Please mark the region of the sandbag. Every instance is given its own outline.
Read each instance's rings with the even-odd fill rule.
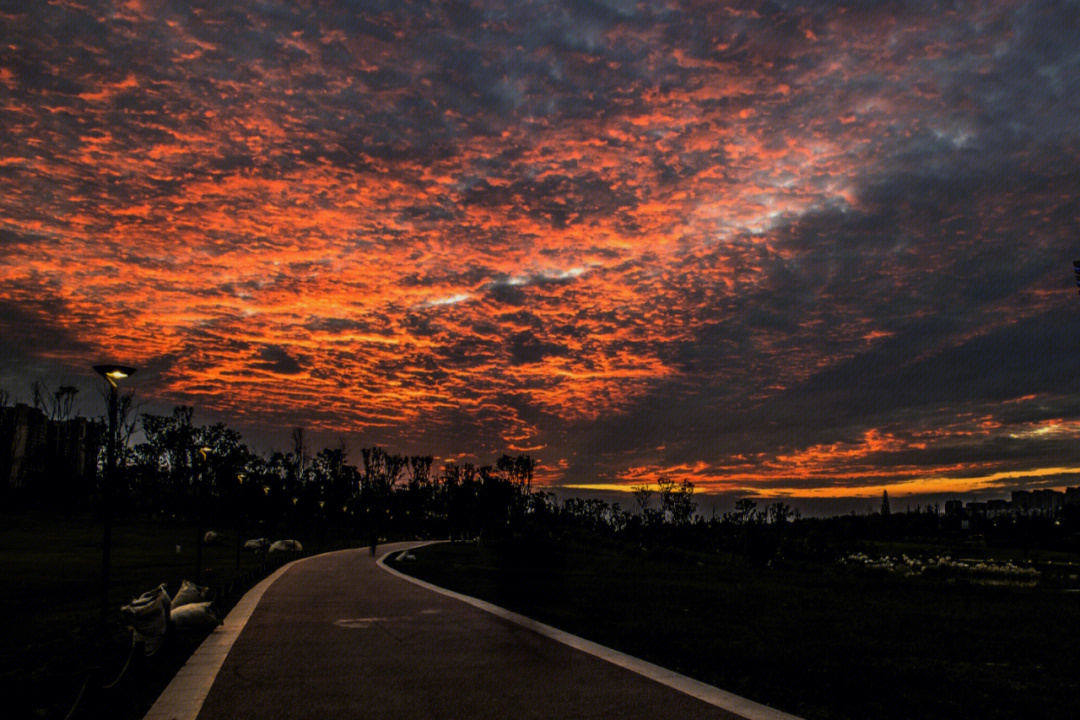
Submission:
[[[163,584],[139,597],[121,608],[121,612],[126,616],[131,624],[135,642],[143,642],[145,655],[152,656],[159,649],[165,637],[170,610],[170,599]]]
[[[161,598],[165,611],[166,617],[171,610],[172,600],[167,591],[165,582],[151,590],[144,593],[138,598],[132,601],[132,605],[147,603],[152,601],[156,598]]]
[[[177,629],[182,630],[215,627],[223,623],[213,609],[210,602],[196,602],[173,608],[170,617],[171,621]]]
[[[265,538],[254,538],[248,540],[244,543],[243,548],[246,551],[257,552],[265,549],[270,545],[270,541]]]
[[[199,586],[192,583],[185,579],[182,582],[180,589],[172,600],[172,609],[189,604],[208,601],[212,599],[212,592],[210,588],[206,586]]]
[[[220,533],[213,531],[208,531],[204,534],[203,541],[204,546],[214,546],[221,545],[223,541],[223,537]]]
[[[279,540],[270,545],[269,552],[281,552],[302,551],[303,548],[300,542],[293,539],[287,539],[285,540]]]

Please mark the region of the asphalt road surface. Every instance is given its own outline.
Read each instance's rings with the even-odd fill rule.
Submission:
[[[738,718],[733,714],[461,602],[415,585],[378,568],[366,550],[349,550],[310,558],[291,567],[268,588],[223,663],[198,716],[200,720],[247,718],[375,719],[540,718],[567,720],[574,718]],[[403,545],[380,548],[380,553],[407,546]]]

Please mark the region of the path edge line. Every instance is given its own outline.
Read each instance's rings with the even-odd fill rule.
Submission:
[[[424,588],[460,601],[561,643],[616,665],[714,706],[741,716],[747,720],[803,720],[797,716],[792,715],[707,684],[671,670],[588,640],[479,599],[446,589],[403,573],[385,564],[387,558],[402,551],[398,550],[386,553],[379,558],[377,565],[386,572]],[[431,541],[417,547],[447,541]]]
[[[253,611],[269,587],[286,572],[295,565],[329,553],[321,553],[291,561],[283,565],[251,588],[233,607],[220,626],[210,633],[177,673],[146,714],[142,720],[195,720],[228,653],[247,623]]]

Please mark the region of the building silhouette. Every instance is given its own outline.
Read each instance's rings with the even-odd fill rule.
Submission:
[[[93,488],[97,472],[97,463],[102,431],[98,423],[79,417],[63,420],[51,420],[39,409],[20,403],[13,406],[0,406],[0,488],[6,493],[44,494],[55,492],[66,493],[68,497],[83,495]]]

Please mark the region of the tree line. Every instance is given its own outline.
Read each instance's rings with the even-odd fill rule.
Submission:
[[[138,414],[129,394],[121,400],[118,469],[114,494],[118,510],[162,519],[242,528],[245,535],[288,533],[304,537],[331,533],[376,539],[383,537],[445,537],[493,542],[526,541],[535,547],[549,540],[572,537],[618,543],[633,552],[694,550],[739,553],[751,564],[829,560],[879,542],[935,542],[970,537],[989,545],[1080,550],[1080,506],[1068,506],[1055,516],[978,518],[963,532],[954,520],[930,505],[893,513],[885,493],[879,511],[828,518],[802,518],[797,511],[779,499],[759,508],[756,498],[740,498],[730,512],[707,518],[698,513],[693,482],[663,477],[653,484],[633,487],[627,506],[595,498],[559,497],[549,491],[532,488],[537,462],[528,455],[502,455],[487,465],[447,462],[437,468],[431,455],[400,455],[378,446],[363,448],[353,457],[343,442],[316,450],[302,427],[291,430],[288,448],[261,455],[250,450],[239,432],[222,423],[195,425],[193,407],[179,405],[166,415]],[[35,384],[34,403],[51,418],[66,419],[72,412],[72,390],[63,386],[54,392]],[[100,499],[100,486],[75,492],[68,498],[44,498],[56,507],[84,506],[91,495]],[[99,475],[105,470],[103,440]],[[108,433],[99,418],[102,439]]]

